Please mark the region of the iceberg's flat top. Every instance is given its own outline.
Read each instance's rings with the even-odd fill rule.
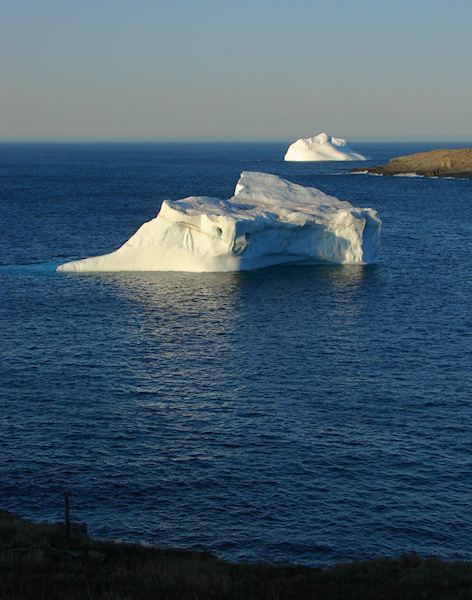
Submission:
[[[236,186],[233,201],[237,200],[238,204],[243,204],[247,206],[251,206],[253,210],[258,212],[269,210],[283,219],[289,219],[289,214],[297,220],[296,213],[302,213],[307,217],[322,217],[326,213],[341,209],[349,210],[353,206],[348,202],[342,201],[335,197],[326,194],[316,188],[300,186],[271,174],[252,172],[243,172]]]
[[[243,172],[236,186],[234,197],[228,200],[209,197],[190,197],[177,201],[164,201],[157,217],[146,223],[118,250],[107,255],[74,261],[58,267],[58,271],[67,272],[96,271],[233,271],[260,268],[278,264],[363,263],[376,262],[380,228],[381,223],[374,210],[354,208],[351,204],[328,195],[315,188],[303,187],[270,174]]]
[[[346,161],[369,160],[369,158],[352,151],[345,140],[341,138],[333,138],[325,133],[321,133],[316,136],[304,139],[300,139],[289,146],[284,158],[285,161],[296,161],[300,162],[315,161]]]

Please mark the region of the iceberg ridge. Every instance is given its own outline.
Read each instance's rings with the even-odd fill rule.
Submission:
[[[228,200],[208,197],[190,197],[176,201],[164,200],[157,216],[149,222],[144,223],[132,237],[116,251],[109,254],[65,263],[56,269],[60,272],[135,271],[183,271],[200,272],[249,270],[283,264],[364,264],[377,262],[381,222],[372,208],[355,208],[349,203],[327,195],[315,188],[303,187],[270,174],[243,171],[236,186],[234,197]]]

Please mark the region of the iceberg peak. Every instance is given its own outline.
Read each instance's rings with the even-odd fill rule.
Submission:
[[[317,161],[346,161],[369,160],[369,158],[358,153],[352,151],[345,140],[341,138],[334,138],[325,133],[321,133],[313,137],[298,140],[289,146],[284,158],[285,161],[296,161],[300,162]]]
[[[134,271],[188,271],[193,272],[238,271],[262,268],[282,264],[312,265],[317,264],[363,264],[376,262],[381,224],[375,210],[368,208],[355,208],[349,203],[328,195],[317,189],[292,183],[272,174],[253,172],[243,172],[236,186],[234,196],[228,200],[209,197],[190,197],[176,201],[165,200],[157,216],[143,225],[121,248],[109,254],[70,262],[57,267],[59,272]]]

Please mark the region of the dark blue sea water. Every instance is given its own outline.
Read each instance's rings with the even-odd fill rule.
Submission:
[[[70,491],[72,519],[87,522],[92,535],[192,549],[206,549],[228,559],[317,565],[412,551],[449,558],[472,558],[472,182],[463,180],[384,177],[346,174],[352,163],[292,164],[281,160],[288,144],[8,145],[0,147],[0,507],[36,521],[62,519],[64,491]],[[376,208],[383,222],[379,265],[279,268],[234,274],[136,273],[73,275],[55,274],[60,262],[113,251],[158,212],[162,200],[201,194],[229,198],[242,170],[271,172],[301,184],[317,187],[355,205]],[[431,149],[439,144],[351,144],[378,165],[393,156]]]

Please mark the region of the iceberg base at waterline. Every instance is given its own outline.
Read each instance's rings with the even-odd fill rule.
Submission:
[[[165,271],[220,272],[249,270],[284,264],[312,265],[321,264],[365,264],[377,262],[381,222],[372,208],[355,208],[350,203],[325,194],[316,188],[303,187],[270,174],[243,171],[236,186],[234,197],[228,200],[206,197],[190,197],[176,201],[165,200],[156,218],[142,225],[134,235],[120,248],[110,254],[69,262],[58,267],[58,272],[139,271]]]

